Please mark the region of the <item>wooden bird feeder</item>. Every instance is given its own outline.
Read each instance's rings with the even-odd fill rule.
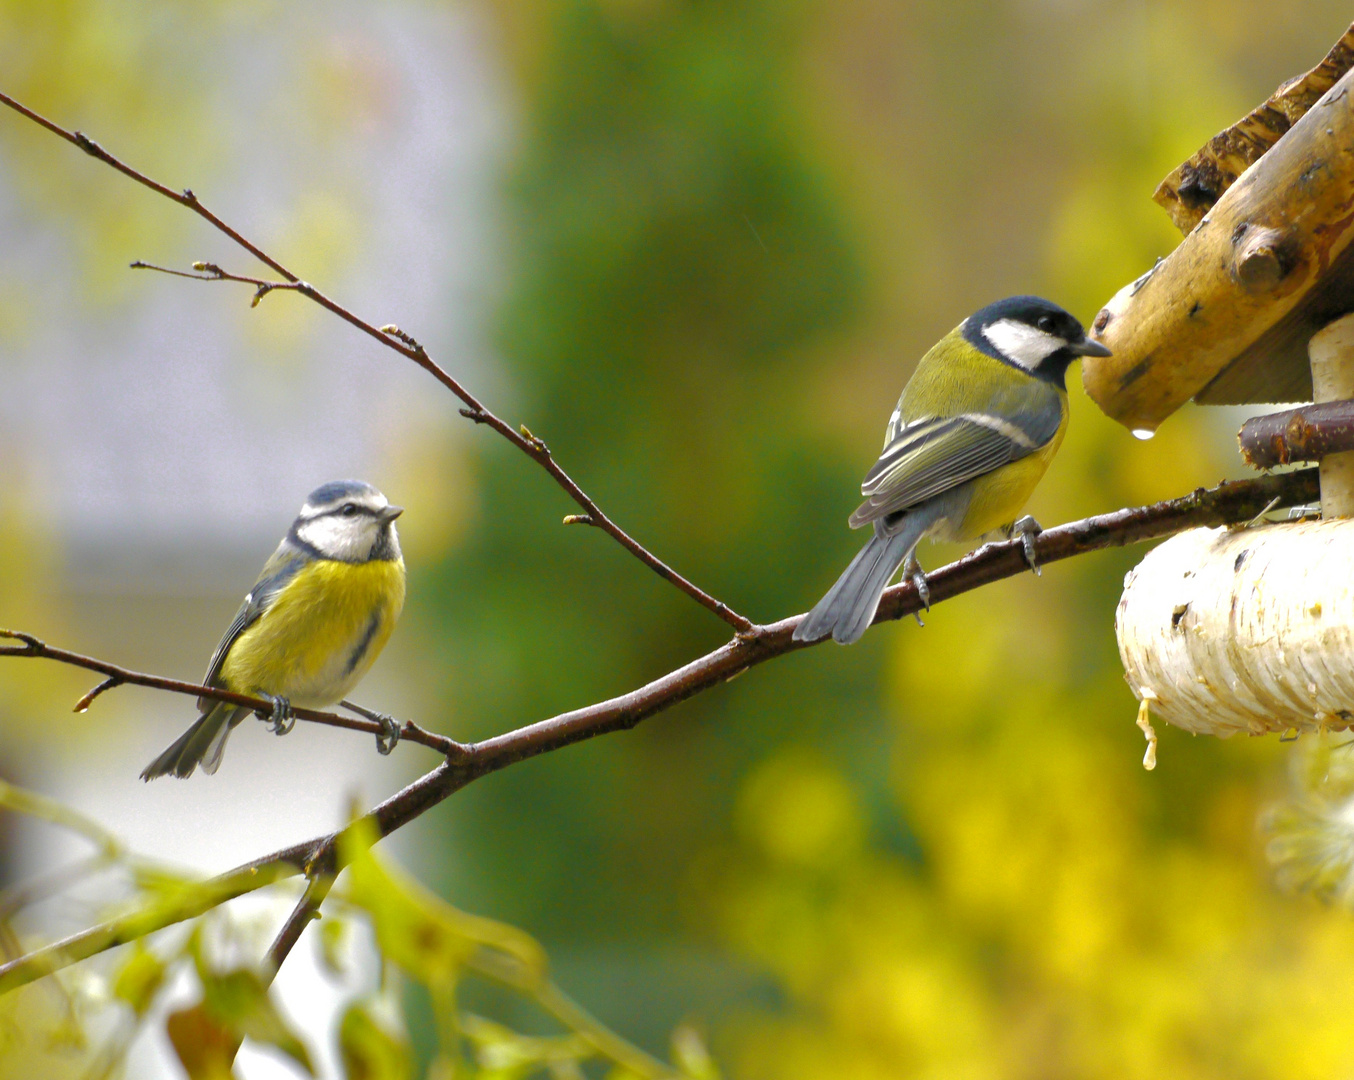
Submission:
[[[1285,85],[1241,122],[1219,135],[1164,180],[1154,195],[1186,235],[1174,252],[1113,297],[1093,322],[1092,332],[1114,355],[1083,363],[1084,386],[1102,410],[1144,438],[1188,400],[1209,404],[1313,401],[1308,407],[1249,421],[1239,435],[1244,459],[1259,469],[1304,459],[1321,462],[1321,519],[1187,532],[1159,546],[1127,576],[1115,623],[1121,655],[1149,744],[1146,766],[1154,763],[1155,741],[1148,712],[1190,731],[1220,735],[1343,729],[1354,721],[1354,270],[1354,25],[1318,67]]]

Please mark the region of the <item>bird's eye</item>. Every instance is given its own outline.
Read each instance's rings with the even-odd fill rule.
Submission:
[[[341,509],[341,514],[345,517],[352,517],[358,513],[358,507],[353,503],[345,503]]]
[[[1050,333],[1054,331],[1054,319],[1048,315],[1044,315],[1039,318],[1037,324],[1039,330]]]

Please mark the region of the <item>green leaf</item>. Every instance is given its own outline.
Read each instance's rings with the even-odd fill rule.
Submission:
[[[586,1041],[574,1034],[554,1037],[526,1036],[480,1016],[468,1014],[461,1019],[462,1032],[474,1047],[476,1062],[482,1070],[481,1075],[499,1080],[509,1080],[521,1076],[534,1075],[543,1067],[555,1072],[572,1067],[576,1073],[578,1062],[592,1056],[593,1051]]]
[[[355,1002],[346,1009],[339,1026],[339,1049],[346,1080],[405,1080],[413,1075],[412,1055],[406,1041],[393,1035],[376,1021],[368,1007],[360,1002]]]
[[[203,1003],[210,1017],[234,1035],[247,1037],[257,1042],[273,1046],[291,1058],[309,1075],[315,1075],[307,1049],[274,1005],[269,995],[267,985],[257,973],[242,969],[218,975],[209,973],[203,975]]]
[[[160,958],[138,941],[129,957],[115,976],[113,987],[114,996],[129,1005],[139,1019],[146,1013],[163,983],[166,969]]]
[[[233,1080],[232,1065],[242,1039],[210,1015],[202,1002],[170,1014],[166,1022],[166,1029],[171,1043],[190,1080]]]
[[[48,1049],[60,1053],[64,1053],[84,1051],[88,1046],[88,1034],[77,1016],[70,1014],[65,1014],[56,1019],[45,1032],[45,1044]]]
[[[699,1031],[691,1025],[683,1023],[674,1030],[671,1041],[673,1062],[682,1076],[695,1080],[719,1080],[720,1076],[719,1071]]]
[[[532,937],[513,927],[459,911],[401,872],[382,864],[367,850],[349,865],[348,898],[370,915],[382,955],[417,980],[429,986],[453,983],[462,968],[468,966],[525,989],[535,988],[543,982],[547,963],[542,949]]]
[[[316,926],[316,940],[318,944],[321,965],[323,969],[336,979],[344,977],[347,971],[347,966],[344,948],[349,927],[347,920],[333,915],[326,915]]]

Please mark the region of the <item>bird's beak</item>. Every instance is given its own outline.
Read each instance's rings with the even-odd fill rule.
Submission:
[[[1111,350],[1101,343],[1088,338],[1083,338],[1080,342],[1071,343],[1068,347],[1070,352],[1077,356],[1104,358],[1112,355]]]
[[[393,505],[388,505],[377,513],[378,518],[383,524],[391,522],[400,516],[404,511],[404,507]]]

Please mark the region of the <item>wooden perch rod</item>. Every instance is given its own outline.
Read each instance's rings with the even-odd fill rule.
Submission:
[[[1237,436],[1241,454],[1247,464],[1257,469],[1267,469],[1297,461],[1316,461],[1330,453],[1354,450],[1354,399],[1306,406],[1287,411],[1253,418],[1245,422]]]

